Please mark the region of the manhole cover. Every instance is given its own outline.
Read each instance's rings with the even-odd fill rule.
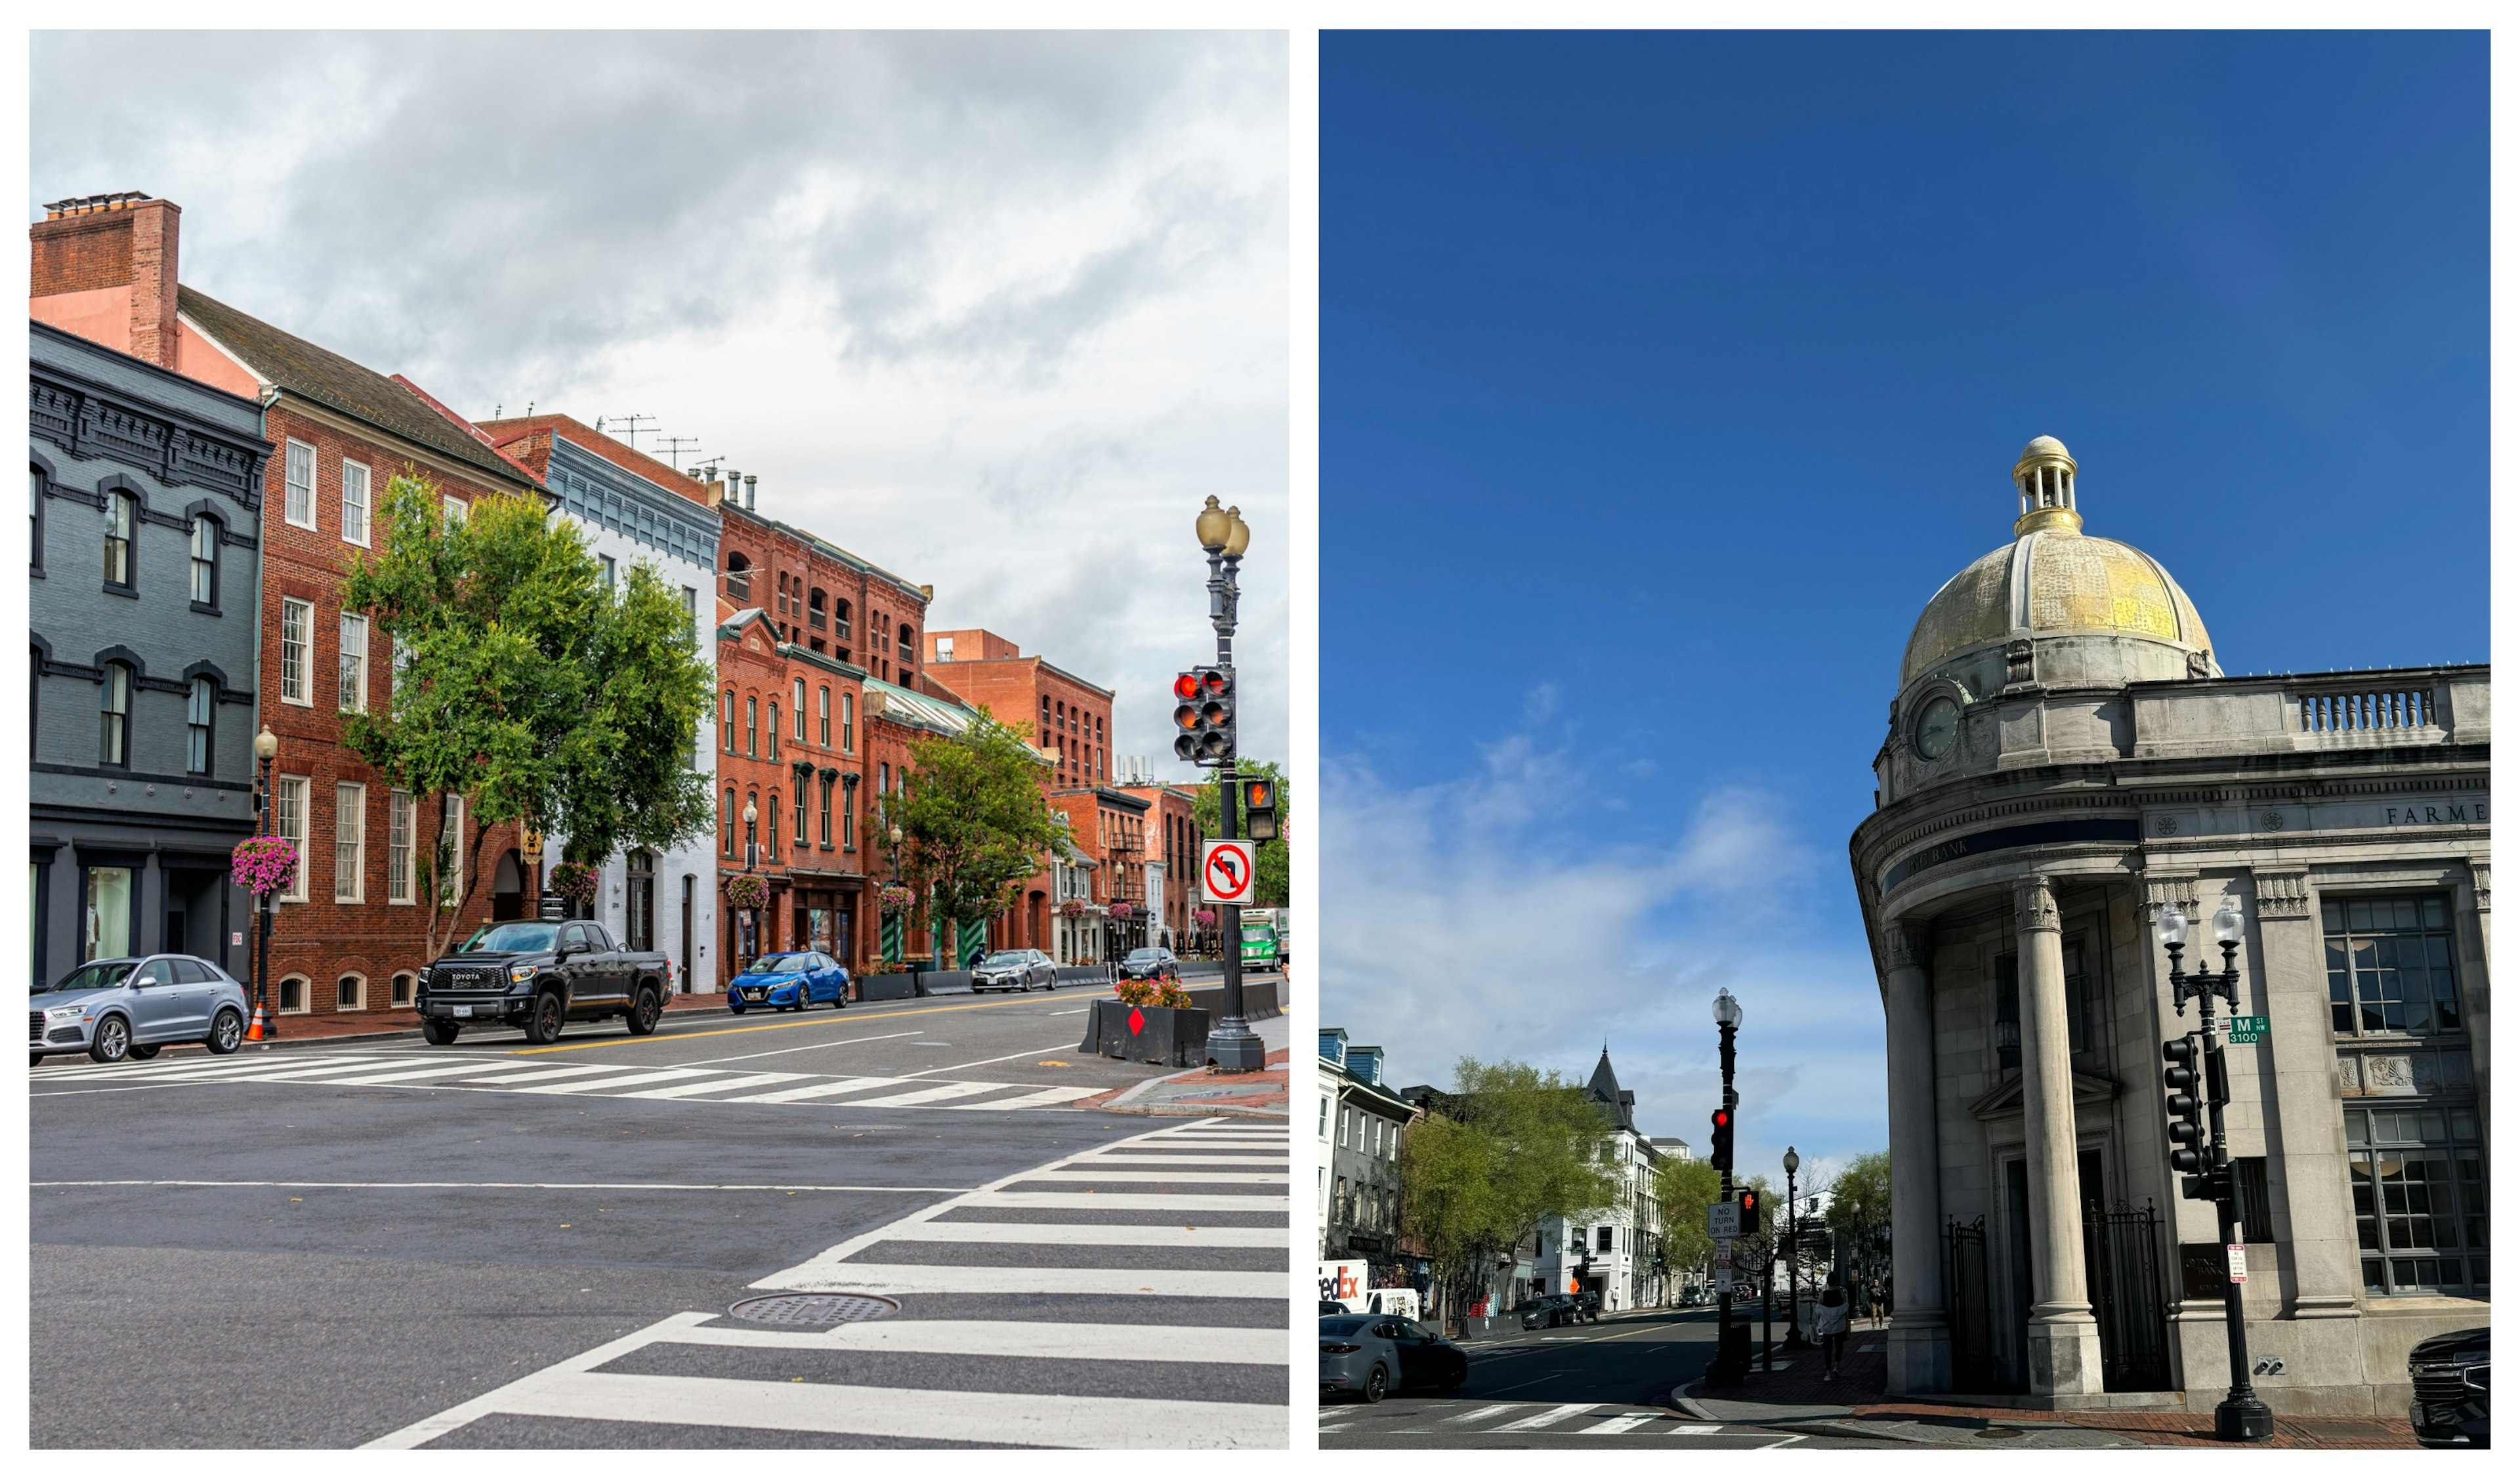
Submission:
[[[2018,1440],[2027,1436],[2026,1430],[2018,1428],[2001,1427],[1990,1426],[1973,1435],[1980,1440],[2001,1441]]]
[[[899,1304],[883,1297],[849,1294],[786,1294],[759,1297],[739,1302],[730,1308],[729,1316],[748,1322],[790,1326],[823,1326],[880,1319],[897,1312]]]

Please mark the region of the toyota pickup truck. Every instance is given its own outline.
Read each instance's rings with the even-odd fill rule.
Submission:
[[[558,1039],[564,1023],[623,1018],[632,1036],[646,1036],[656,1028],[672,979],[670,962],[661,954],[620,951],[601,924],[590,920],[514,920],[487,925],[420,974],[416,1005],[427,1043],[450,1046],[468,1026],[520,1027],[531,1044],[544,1045]]]

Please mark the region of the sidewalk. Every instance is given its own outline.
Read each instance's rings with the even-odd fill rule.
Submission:
[[[1755,1322],[1752,1367],[1741,1387],[1712,1390],[1697,1382],[1673,1391],[1673,1404],[1702,1420],[1745,1425],[1808,1427],[1816,1432],[1958,1448],[2133,1448],[2415,1449],[2410,1423],[2403,1415],[2352,1418],[2276,1416],[2274,1436],[2262,1445],[2229,1445],[2213,1437],[2213,1414],[2161,1407],[2072,1411],[1974,1405],[1968,1396],[1890,1399],[1886,1394],[1885,1331],[1863,1323],[1852,1332],[1836,1382],[1825,1381],[1819,1350],[1784,1351],[1780,1324],[1773,1372],[1761,1367]],[[2144,1394],[2173,1402],[2174,1394]]]
[[[1204,1067],[1146,1082],[1079,1102],[1075,1108],[1151,1115],[1221,1115],[1287,1120],[1290,1114],[1288,1019],[1282,1014],[1252,1024],[1267,1050],[1265,1069],[1250,1074],[1221,1074]]]

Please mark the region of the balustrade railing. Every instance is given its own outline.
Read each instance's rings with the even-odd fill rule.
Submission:
[[[2308,733],[2333,733],[2355,731],[2414,730],[2434,721],[2430,714],[2432,699],[2429,690],[2410,690],[2303,695],[2300,698],[2301,729]]]

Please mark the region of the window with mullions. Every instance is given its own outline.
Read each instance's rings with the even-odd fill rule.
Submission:
[[[2443,895],[2326,901],[2322,906],[2333,1031],[2340,1036],[2455,1032],[2463,1026],[2452,963],[2452,944],[2447,900]]]
[[[2094,1052],[2090,1028],[2092,988],[2082,938],[2065,939],[2062,946],[2066,983],[2069,1051],[2080,1066]],[[2020,1052],[2022,1040],[2017,955],[1998,957],[1996,1037],[2000,1068],[2018,1069],[2021,1063]]]
[[[2474,1109],[2464,1107],[2347,1108],[2345,1112],[2349,1167],[2366,1294],[2460,1293],[2485,1298],[2489,1288],[2487,1206],[2479,1118]]]

